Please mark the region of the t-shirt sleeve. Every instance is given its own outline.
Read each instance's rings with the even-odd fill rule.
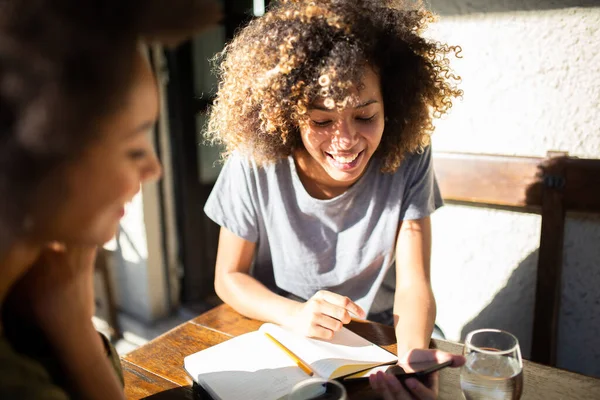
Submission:
[[[415,154],[411,157],[407,171],[407,182],[404,191],[400,217],[401,220],[414,220],[424,218],[432,214],[438,208],[444,205],[434,172],[430,145],[420,154]]]
[[[119,355],[115,348],[105,336],[101,333],[99,333],[104,345],[105,351],[111,365],[121,384],[121,387],[124,387],[124,378],[121,364]]]
[[[222,227],[226,228],[236,235],[251,242],[258,242],[258,232],[256,202],[256,178],[251,163],[240,155],[234,154],[228,158],[222,170],[204,207],[204,212],[209,218]]]

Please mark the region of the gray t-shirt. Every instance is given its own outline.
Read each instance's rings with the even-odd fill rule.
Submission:
[[[308,194],[299,178],[292,156],[278,162],[258,167],[255,162],[234,154],[226,161],[204,209],[209,218],[245,240],[258,243],[251,274],[272,290],[279,293],[287,292],[307,300],[319,290],[324,289],[350,297],[368,313],[385,275],[395,259],[395,242],[400,221],[419,219],[427,216],[443,204],[432,167],[431,153],[429,146],[423,153],[408,155],[394,174],[380,173],[380,160],[373,158],[363,176],[343,194],[328,200],[315,199]]]

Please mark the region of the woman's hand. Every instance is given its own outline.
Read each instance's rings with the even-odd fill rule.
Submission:
[[[54,243],[47,246],[41,253],[37,261],[11,291],[11,305],[22,318],[26,318],[40,327],[51,339],[62,332],[69,326],[73,324],[91,324],[91,319],[95,310],[93,284],[94,264],[96,256],[96,246],[80,246],[72,247]]]
[[[307,301],[299,305],[298,310],[284,325],[305,336],[327,340],[332,338],[335,332],[339,331],[343,326],[351,321],[351,313],[360,318],[365,318],[366,314],[363,309],[347,297],[329,291],[321,290]]]
[[[10,305],[19,316],[38,326],[47,337],[61,363],[70,388],[77,397],[93,400],[112,399],[124,399],[123,391],[115,373],[107,357],[103,341],[95,329],[91,319],[94,312],[94,298],[93,283],[96,246],[66,246],[54,244],[44,249],[36,262],[11,291]]]
[[[439,389],[439,373],[435,372],[428,375],[423,384],[415,378],[409,378],[404,381],[404,386],[394,375],[382,373],[381,371],[376,374],[370,375],[369,380],[372,388],[383,396],[384,400],[431,400],[437,398]],[[436,350],[413,349],[400,359],[398,363],[406,372],[413,372],[415,368],[411,368],[411,364],[428,361],[434,361],[441,363],[452,360],[452,367],[459,367],[463,365],[465,361],[464,357]]]

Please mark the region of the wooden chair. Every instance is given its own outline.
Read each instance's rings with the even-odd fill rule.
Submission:
[[[547,158],[434,152],[434,166],[444,200],[461,204],[485,206],[541,215],[541,229],[533,326],[533,336],[531,356],[532,361],[552,365],[556,363],[558,321],[560,302],[563,238],[566,212],[600,213],[600,160],[569,157],[566,153],[549,152]]]

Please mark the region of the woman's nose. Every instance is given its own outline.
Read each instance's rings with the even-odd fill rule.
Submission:
[[[355,146],[358,140],[358,135],[356,129],[350,123],[346,122],[340,122],[336,131],[335,139],[338,143],[339,147],[343,149],[350,149]]]
[[[162,167],[156,155],[153,155],[146,165],[143,168],[141,175],[141,182],[143,183],[156,180],[160,178],[162,174]]]

